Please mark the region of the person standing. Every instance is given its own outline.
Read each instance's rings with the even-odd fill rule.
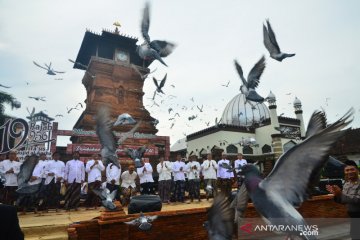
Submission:
[[[136,193],[136,183],[135,181],[137,177],[137,173],[133,170],[135,169],[134,165],[130,165],[127,171],[124,171],[121,176],[122,184],[121,182],[122,197],[123,195],[122,204],[124,206],[128,205],[130,201],[130,197],[135,195]]]
[[[3,162],[6,158],[6,154],[0,154],[0,178],[1,176],[0,181],[1,179],[0,186],[0,203],[3,203],[4,199],[5,191],[5,179],[4,175],[1,171]]]
[[[231,195],[232,185],[232,179],[234,176],[233,172],[228,172],[226,168],[222,167],[223,162],[224,163],[229,165],[231,167],[230,160],[226,159],[227,155],[223,153],[222,155],[222,159],[218,161],[218,168],[217,175],[218,181],[217,179],[218,187],[221,192],[225,194],[225,196],[229,196]]]
[[[149,164],[149,159],[145,158],[143,161],[143,167],[137,168],[137,173],[139,177],[140,181],[140,191],[142,195],[145,194],[155,194],[153,184],[154,182],[152,174],[153,173],[153,169],[150,163]]]
[[[17,187],[18,189],[17,176],[20,171],[20,168],[21,164],[17,159],[17,154],[14,150],[9,153],[9,159],[5,160],[3,160],[1,166],[0,164],[0,169],[1,173],[5,176],[5,188],[4,192],[5,194],[4,199],[4,203],[9,205],[13,205],[17,197],[16,191]]]
[[[202,167],[202,171],[204,178],[205,187],[206,197],[208,201],[209,199],[209,198],[212,194],[214,198],[215,197],[217,193],[217,183],[216,185],[217,177],[217,172],[218,166],[215,160],[212,159],[212,154],[210,153],[208,154],[207,155],[207,159],[203,162]]]
[[[119,168],[115,165],[112,163],[111,163],[107,165],[106,170],[106,180],[107,178],[106,188],[110,190],[110,192],[117,191],[115,199],[117,200],[121,200],[119,199],[120,193],[120,183],[121,171],[121,167],[119,164],[120,168]]]
[[[201,201],[200,196],[200,173],[201,167],[199,163],[196,159],[196,156],[193,155],[189,157],[189,162],[186,166],[186,169],[188,174],[189,192],[190,202],[193,202],[194,198],[198,199],[199,203]]]
[[[45,185],[49,186],[45,189],[47,189],[47,196],[46,209],[51,208],[55,208],[56,212],[60,206],[60,194],[61,184],[63,181],[65,170],[65,163],[60,160],[60,155],[58,152],[54,152],[52,156],[53,156],[53,160],[48,163],[45,167],[45,177],[46,175],[45,184]]]
[[[164,157],[160,157],[159,161],[160,161],[157,165],[157,171],[159,175],[158,184],[158,189],[159,195],[163,203],[170,203],[171,186],[172,178],[171,179],[172,166],[171,162],[167,161],[164,161]]]
[[[172,167],[173,175],[174,175],[175,189],[175,201],[176,201],[184,203],[185,187],[185,174],[184,174],[186,166],[185,165],[181,158],[181,155],[177,155],[176,159],[177,158]]]
[[[238,174],[240,172],[240,168],[245,165],[247,164],[247,160],[243,159],[243,155],[240,153],[238,153],[237,158],[239,159],[235,160],[234,165],[236,175],[237,179],[238,190],[239,190],[243,182],[243,178],[239,177]]]
[[[345,175],[345,183],[342,190],[339,186],[335,185],[326,185],[326,190],[333,194],[334,194],[334,200],[339,203],[346,204],[348,213],[350,217],[350,235],[352,239],[360,239],[360,228],[359,230],[360,222],[360,191],[359,170],[357,164],[351,160],[347,160],[345,163],[344,173]]]
[[[87,197],[84,204],[87,208],[94,207],[95,207],[95,210],[99,204],[99,197],[92,191],[100,189],[101,185],[102,173],[105,169],[105,168],[101,160],[101,155],[99,154],[93,154],[93,159],[87,161],[86,165],[86,169],[85,169],[88,175],[88,188]]]
[[[64,206],[66,210],[70,210],[71,208],[75,208],[76,211],[78,207],[80,202],[81,184],[84,182],[85,178],[85,167],[83,162],[79,160],[80,156],[79,152],[77,150],[73,155],[73,159],[68,161],[65,166],[65,170],[64,179],[67,186],[67,190],[65,196],[65,204]]]

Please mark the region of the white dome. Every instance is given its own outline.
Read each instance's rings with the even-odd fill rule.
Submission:
[[[293,103],[294,106],[301,106],[302,104],[300,100],[296,97],[295,98],[295,99]]]
[[[275,97],[274,92],[273,94],[271,90],[269,94],[267,97],[269,100],[275,100],[276,99],[276,95]]]
[[[264,103],[259,103],[251,101],[246,100],[245,95],[241,93],[233,98],[227,105],[224,110],[222,116],[221,123],[230,125],[243,126],[251,126],[255,124],[255,123],[259,123],[271,117],[270,116],[269,110]]]

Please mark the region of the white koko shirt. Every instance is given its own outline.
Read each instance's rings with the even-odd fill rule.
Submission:
[[[47,185],[54,179],[55,184],[57,182],[57,178],[61,177],[64,178],[65,168],[65,163],[60,160],[51,160],[45,167],[45,174],[46,176],[45,185]],[[54,173],[54,176],[48,176],[49,173]]]
[[[247,160],[243,159],[239,159],[235,160],[235,161],[234,165],[236,173],[237,173],[241,170],[237,169],[240,167],[238,166],[243,166],[247,164]]]
[[[88,183],[91,183],[97,181],[101,181],[102,175],[102,173],[101,172],[105,170],[105,168],[101,160],[100,161],[99,159],[97,164],[95,164],[95,160],[88,160],[86,164],[86,169],[85,169],[88,174]]]
[[[233,177],[234,177],[234,176],[233,172],[227,172],[227,169],[226,169],[222,167],[221,166],[222,163],[227,163],[230,167],[230,161],[226,159],[223,159],[218,162],[218,167],[217,176],[218,178],[229,179]]]
[[[200,179],[200,173],[201,167],[199,162],[195,161],[193,161],[189,162],[186,166],[186,170],[188,173],[188,180],[199,179]],[[195,165],[197,169],[193,169],[193,168]]]
[[[18,186],[17,177],[17,176],[20,171],[21,162],[6,160],[2,160],[4,161],[0,162],[0,169],[1,173],[5,176],[6,182],[5,181],[5,186]],[[6,173],[6,172],[11,169],[13,169],[14,173]]]
[[[154,182],[152,175],[153,171],[153,169],[150,163],[145,163],[143,167],[139,168],[137,168],[137,173],[139,177],[140,181],[140,184],[150,182]],[[143,171],[145,167],[146,171],[144,173]]]
[[[107,183],[111,183],[112,180],[115,180],[115,185],[120,185],[121,167],[120,169],[115,165],[112,163],[111,163],[107,165],[106,170]]]
[[[68,161],[65,166],[65,172],[64,179],[70,184],[74,182],[74,179],[76,183],[80,183],[85,180],[85,169],[84,164],[82,161],[73,159]]]
[[[204,177],[204,179],[217,179],[217,172],[218,166],[215,160],[207,160],[209,159],[205,160],[204,161],[201,166],[202,166],[202,173]]]
[[[135,180],[137,177],[137,173],[134,171],[131,175],[128,170],[124,172],[123,172],[121,176],[122,184],[121,182],[121,187],[129,188],[127,187],[131,186],[133,188],[137,187],[136,186]]]
[[[160,164],[162,163],[157,164],[157,172],[159,173],[159,177],[158,181],[169,180],[171,180],[172,164],[170,161],[163,161],[163,165]]]
[[[177,180],[185,181],[185,176],[184,172],[186,171],[186,166],[184,162],[180,161],[176,161],[171,165],[173,165],[172,169],[173,171],[174,181],[179,181]],[[180,168],[182,168],[182,171],[180,171]]]

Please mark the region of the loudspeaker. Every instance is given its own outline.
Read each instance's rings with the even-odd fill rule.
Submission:
[[[128,207],[128,214],[138,213],[143,212],[148,212],[161,211],[162,206],[162,202],[159,196],[157,195],[138,195],[140,196],[135,196],[131,197],[129,206]]]

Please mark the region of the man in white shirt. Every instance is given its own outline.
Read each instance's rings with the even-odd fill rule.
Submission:
[[[186,166],[186,170],[188,174],[189,192],[190,201],[193,202],[194,198],[198,199],[199,203],[201,201],[200,196],[200,173],[201,167],[199,163],[196,158],[197,157],[193,155],[189,157],[189,161],[187,165]]]
[[[18,187],[17,178],[18,173],[20,172],[20,168],[21,164],[17,159],[17,154],[14,150],[9,153],[9,159],[5,160],[3,160],[0,166],[0,170],[1,172],[4,176],[6,181],[5,182],[5,190],[4,203],[9,205],[13,205],[15,200],[17,196],[15,191]]]
[[[0,154],[0,170],[1,180],[4,180],[4,182],[0,182],[0,203],[3,203],[4,199],[5,191],[3,190],[5,190],[4,186],[5,188],[5,179],[4,175],[1,171],[1,166],[3,162],[6,158],[6,154]]]
[[[238,189],[239,190],[243,182],[243,178],[239,177],[238,174],[240,170],[241,167],[247,164],[247,160],[243,159],[243,155],[240,153],[238,153],[237,158],[239,159],[235,160],[234,165],[236,175],[237,179]]]
[[[171,177],[172,167],[172,163],[169,161],[164,161],[164,157],[160,157],[159,161],[160,161],[157,165],[157,171],[159,175],[158,184],[158,192],[161,199],[163,203],[170,203],[170,197],[171,191],[170,193],[172,179]]]
[[[52,156],[53,156],[53,160],[49,161],[49,162],[45,167],[45,185],[47,185],[47,197],[46,208],[55,208],[57,212],[60,205],[60,192],[61,184],[63,181],[65,170],[65,164],[64,162],[60,160],[60,155],[58,152],[54,152]]]
[[[217,175],[218,181],[217,179],[219,190],[225,194],[225,196],[230,196],[232,188],[232,180],[234,177],[234,176],[233,172],[228,172],[228,169],[222,167],[222,164],[225,163],[231,166],[231,164],[229,160],[225,158],[227,157],[226,154],[223,153],[222,155],[222,159],[218,161],[218,168]]]
[[[128,205],[130,201],[130,197],[135,195],[136,193],[136,183],[135,181],[137,177],[137,173],[133,170],[135,169],[134,165],[130,165],[127,171],[124,171],[121,176],[122,184],[121,182],[122,197],[123,195],[122,201],[122,205],[124,206]]]
[[[207,156],[207,160],[204,161],[202,165],[202,173],[204,177],[204,181],[205,185],[204,187],[205,189],[207,201],[209,198],[212,194],[214,198],[215,197],[217,193],[217,186],[216,182],[217,178],[217,172],[218,166],[215,160],[212,159],[212,155],[210,152]],[[212,189],[212,191],[207,190],[209,189]]]
[[[175,201],[184,203],[185,187],[185,177],[184,173],[186,170],[186,166],[184,162],[182,161],[181,156],[182,155],[177,155],[176,160],[173,164],[172,169],[174,178],[175,186]]]
[[[97,190],[101,187],[102,173],[105,169],[105,168],[101,160],[101,155],[99,154],[93,154],[93,159],[87,161],[86,166],[86,170],[88,178],[88,190],[87,197],[84,203],[84,204],[87,208],[94,207],[95,207],[95,210],[99,204],[99,198],[93,191],[93,190]]]
[[[67,190],[65,196],[65,204],[64,206],[66,210],[70,210],[71,208],[75,208],[76,211],[78,207],[80,202],[81,184],[84,182],[85,178],[85,167],[83,162],[79,160],[80,156],[79,152],[77,150],[73,155],[73,159],[66,162],[65,169],[64,179],[67,186]]]
[[[119,164],[120,168],[119,168],[115,165],[112,163],[111,163],[107,165],[106,170],[106,180],[107,178],[106,188],[110,190],[110,192],[114,192],[112,191],[117,190],[116,196],[115,199],[117,200],[121,200],[119,199],[120,193],[120,183],[121,171],[121,167]]]
[[[140,191],[142,195],[145,194],[155,194],[154,189],[154,181],[152,176],[153,170],[153,169],[150,163],[149,164],[149,159],[145,158],[143,160],[143,167],[137,168],[137,173],[139,177],[140,181]]]

